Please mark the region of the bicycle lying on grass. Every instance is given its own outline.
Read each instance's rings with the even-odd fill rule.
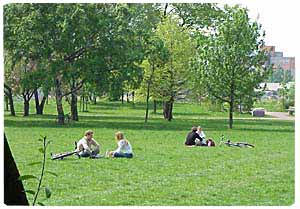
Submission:
[[[255,146],[249,143],[245,142],[238,142],[234,143],[230,141],[230,139],[225,140],[224,135],[221,135],[221,138],[219,146],[222,146],[220,145],[224,144],[230,147],[234,147],[247,148],[254,148]]]

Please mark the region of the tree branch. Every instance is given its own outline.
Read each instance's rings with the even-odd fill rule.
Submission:
[[[69,92],[62,95],[62,97],[67,96],[77,91],[81,88],[82,88],[84,81],[83,79],[78,86],[74,89]]]

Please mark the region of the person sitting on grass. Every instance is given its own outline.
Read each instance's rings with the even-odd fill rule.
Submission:
[[[100,146],[93,138],[93,131],[91,130],[87,130],[85,133],[83,138],[79,140],[79,141],[77,144],[77,152],[80,157],[97,157],[100,150]]]
[[[188,146],[201,146],[199,145],[200,141],[202,144],[203,139],[196,133],[197,129],[198,128],[194,126],[188,134],[186,138],[185,145]]]
[[[199,142],[198,140],[197,139],[196,142],[197,145],[197,141],[198,141],[198,145],[201,146],[206,146],[207,145],[206,142],[205,136],[206,137],[200,125],[199,127],[198,125],[196,133],[202,138],[202,141]],[[201,142],[201,144],[199,143]]]
[[[128,140],[124,138],[124,134],[121,132],[116,132],[115,135],[116,141],[117,139],[118,148],[114,151],[107,152],[106,155],[108,157],[114,157],[118,158],[119,157],[132,158],[133,156],[132,149],[131,145]]]

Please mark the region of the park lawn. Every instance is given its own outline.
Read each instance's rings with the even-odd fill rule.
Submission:
[[[150,114],[150,119],[148,123],[144,124],[144,104],[138,104],[134,107],[130,104],[121,104],[117,102],[100,102],[96,105],[89,105],[89,112],[80,112],[80,121],[61,126],[55,124],[55,107],[52,100],[45,110],[45,115],[41,116],[34,115],[34,105],[31,106],[31,115],[25,118],[21,116],[21,104],[16,103],[17,117],[10,117],[6,111],[4,125],[8,141],[21,175],[29,174],[40,175],[40,165],[27,166],[28,164],[42,159],[42,155],[37,149],[42,146],[38,139],[42,135],[46,135],[51,142],[47,156],[46,169],[57,173],[58,177],[46,174],[43,184],[51,188],[52,194],[51,199],[43,200],[45,195],[41,192],[39,200],[47,205],[221,205],[291,205],[294,201],[294,139],[294,121],[264,120],[254,120],[245,115],[240,115],[246,119],[235,120],[233,130],[228,129],[227,113],[220,113],[208,112],[198,105],[186,104],[174,104],[174,120],[170,122],[163,120],[160,108],[157,114]],[[114,134],[117,130],[123,131],[133,147],[134,155],[133,159],[78,159],[74,156],[63,160],[51,161],[50,152],[72,151],[74,141],[80,139],[86,129],[94,129],[94,137],[101,145],[101,155],[107,150],[116,149]],[[182,145],[187,133],[193,125],[202,125],[207,136],[213,138],[218,144],[221,133],[233,141],[246,141],[255,145],[255,149],[233,148],[224,146],[210,147],[196,147],[188,148]],[[28,180],[24,182],[26,190],[35,190],[37,186],[36,180]],[[32,202],[32,196],[28,193],[28,199]],[[65,112],[69,109],[65,103]]]

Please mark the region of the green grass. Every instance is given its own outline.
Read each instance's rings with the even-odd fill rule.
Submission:
[[[169,122],[162,119],[160,108],[157,114],[150,114],[149,123],[144,124],[144,104],[129,105],[112,102],[101,102],[96,105],[89,105],[89,112],[80,113],[80,121],[63,126],[55,125],[55,106],[51,101],[45,110],[45,115],[41,116],[34,115],[34,105],[31,106],[31,115],[27,118],[22,117],[22,103],[16,103],[17,117],[11,117],[5,111],[5,131],[14,157],[21,174],[29,174],[40,175],[40,169],[38,165],[28,166],[29,163],[43,159],[38,149],[42,145],[37,140],[40,135],[46,135],[52,142],[47,153],[46,169],[55,172],[60,176],[46,175],[44,183],[52,189],[52,195],[50,199],[43,201],[47,205],[292,205],[294,200],[294,121],[256,120],[248,119],[249,115],[234,115],[245,119],[234,120],[234,130],[228,130],[227,113],[217,112],[208,112],[199,105],[185,104],[174,104],[174,120]],[[119,130],[124,132],[126,137],[131,143],[133,147],[134,155],[132,159],[79,159],[73,157],[51,162],[49,152],[53,153],[72,150],[74,141],[80,139],[86,129],[94,129],[94,137],[101,145],[101,155],[107,150],[111,150],[116,148],[114,133]],[[223,146],[219,146],[211,148],[199,147],[188,148],[182,145],[187,133],[193,125],[202,125],[207,136],[213,138],[219,144],[219,137],[222,133],[233,141],[245,141],[255,144],[255,149],[230,148]],[[26,189],[36,190],[37,181],[29,180],[24,183]],[[44,198],[45,194],[41,193],[40,200]],[[32,196],[28,195],[29,200],[32,201]],[[70,107],[65,106],[67,113]]]
[[[285,112],[286,110],[284,109],[281,101],[272,100],[268,101],[267,100],[265,101],[259,102],[259,101],[254,104],[255,107],[261,108],[265,108],[267,110],[265,111],[272,112]]]

